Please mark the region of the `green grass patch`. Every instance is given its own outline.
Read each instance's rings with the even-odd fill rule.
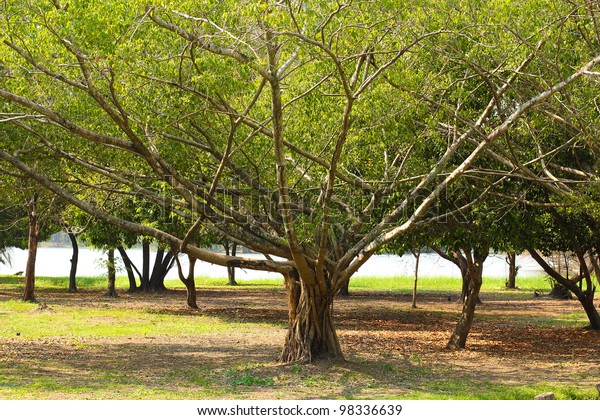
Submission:
[[[274,384],[273,378],[269,377],[261,377],[257,375],[250,371],[246,371],[240,374],[234,371],[229,371],[226,373],[230,380],[231,385],[236,386],[273,386]]]
[[[398,398],[417,399],[433,399],[488,400],[533,400],[535,396],[547,392],[553,392],[557,400],[598,400],[598,393],[594,390],[583,390],[550,383],[541,383],[530,385],[511,385],[492,383],[488,381],[477,381],[469,379],[459,379],[447,378],[447,379],[428,382],[425,389],[413,389],[406,395],[397,396]]]
[[[266,288],[274,288],[283,285],[283,278],[281,279],[268,279],[246,280],[236,280],[239,287]],[[225,278],[197,277],[195,279],[196,286],[202,288],[220,288],[228,285],[228,280]],[[174,279],[165,281],[165,285],[175,287],[182,287],[182,284],[179,280]],[[238,286],[230,286],[234,288]]]
[[[517,289],[508,291],[505,287],[505,278],[484,277],[481,291],[484,293],[499,293],[518,298],[531,298],[532,294],[534,290],[541,290],[550,291],[550,286],[547,280],[544,276],[532,276],[534,277],[520,278],[517,279]],[[350,287],[351,290],[371,291],[381,291],[404,294],[412,294],[414,277],[408,276],[378,277],[363,276],[351,278]],[[462,279],[455,277],[419,277],[418,282],[418,293],[455,293],[461,290],[462,284]]]
[[[412,293],[413,283],[413,276],[374,277],[370,276],[358,276],[351,279],[350,286],[351,290],[387,292],[404,294]],[[549,291],[551,288],[546,277],[542,276],[517,278],[517,290],[506,290],[505,285],[505,278],[498,278],[484,277],[482,292],[505,293],[510,296],[518,297],[531,297],[531,293],[535,290]],[[418,293],[443,293],[461,291],[461,279],[457,277],[439,277],[419,277],[418,286]],[[67,289],[69,281],[67,277],[37,277],[36,282],[37,289]],[[259,279],[257,280],[237,280],[239,287],[266,288],[279,288],[283,283],[283,279]],[[82,289],[101,290],[106,289],[107,281],[105,277],[77,277],[77,286]],[[216,278],[201,276],[195,279],[197,288],[220,288],[228,285],[227,278]],[[16,276],[1,276],[0,283],[5,290],[23,286],[23,278]],[[164,282],[166,287],[172,289],[181,289],[185,287],[178,279],[169,279]],[[117,289],[128,289],[129,285],[127,277],[118,276],[116,280]]]
[[[39,289],[48,289],[52,290],[61,289],[67,289],[69,284],[69,277],[36,277],[36,287]],[[77,277],[77,287],[82,289],[103,290],[107,288],[107,281],[106,277],[100,276],[95,277]],[[283,279],[259,279],[255,280],[237,280],[239,287],[269,288],[281,286],[283,283]],[[196,286],[202,288],[220,288],[228,285],[228,280],[225,278],[216,278],[200,276],[195,278]],[[14,276],[0,276],[0,287],[5,290],[12,288],[24,286],[24,280],[22,276]],[[180,289],[185,287],[179,279],[168,279],[164,281],[166,287],[172,289]],[[129,289],[129,279],[125,276],[117,276],[116,281],[116,289]]]
[[[39,305],[15,300],[0,301],[0,316],[2,320],[0,327],[0,337],[13,337],[18,336],[24,339],[71,336],[76,337],[99,337],[165,335],[167,336],[194,335],[223,332],[228,330],[245,331],[261,327],[261,323],[246,323],[212,317],[194,313],[176,315],[140,309],[112,307],[103,308],[91,307],[65,307],[53,304],[49,310],[39,310]]]

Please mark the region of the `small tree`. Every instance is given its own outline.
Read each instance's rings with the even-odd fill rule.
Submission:
[[[23,301],[36,302],[35,289],[35,268],[37,256],[38,243],[49,237],[55,226],[52,222],[56,208],[56,199],[45,191],[38,188],[27,180],[20,177],[9,177],[3,176],[3,190],[7,195],[4,201],[5,207],[0,208],[0,229],[2,230],[0,248],[4,260],[10,260],[6,249],[12,246],[28,250],[25,274],[25,285],[23,295]]]
[[[589,320],[591,329],[600,330],[600,315],[594,304],[594,299],[597,281],[592,276],[597,266],[600,244],[597,235],[600,225],[595,218],[577,208],[559,209],[552,208],[545,212],[540,212],[534,243],[527,249],[531,256],[554,281],[573,293],[581,304]],[[562,273],[550,265],[543,256],[544,252],[547,255],[554,251],[571,252],[576,258],[579,266],[576,271]]]

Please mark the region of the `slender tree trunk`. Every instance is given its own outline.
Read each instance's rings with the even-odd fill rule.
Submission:
[[[516,289],[516,278],[517,274],[516,261],[516,253],[509,252],[507,255],[507,261],[509,268],[508,278],[506,284],[506,288],[511,289]]]
[[[344,296],[350,296],[349,287],[349,281],[347,281],[347,282],[343,284],[341,288],[340,287],[339,295]]]
[[[598,258],[598,256],[590,252],[589,256],[591,264],[593,268],[593,271],[595,275],[596,279],[596,281],[600,283],[600,264]]]
[[[145,292],[150,291],[150,242],[145,239],[142,243],[142,253],[143,257],[142,268],[142,275],[140,289]]]
[[[296,274],[286,276],[285,281],[289,307],[289,325],[283,351],[279,359],[281,362],[288,363],[294,362],[309,363],[320,357],[326,357],[334,359],[343,359],[341,348],[333,323],[332,314],[332,307],[333,297],[330,292],[322,293],[317,286],[310,285],[301,282]]]
[[[150,291],[155,292],[160,292],[168,290],[163,283],[168,272],[174,264],[174,258],[173,254],[170,250],[165,254],[165,248],[159,247],[156,254],[151,276],[150,277]]]
[[[449,349],[461,349],[465,348],[468,335],[473,323],[475,311],[479,298],[479,293],[482,285],[483,263],[487,257],[487,250],[480,254],[474,252],[472,257],[470,252],[465,252],[469,274],[469,286],[467,295],[464,301],[461,315],[453,333],[446,347]]]
[[[129,287],[128,292],[134,292],[138,289],[137,285],[134,271],[133,264],[126,251],[123,247],[118,247],[117,249],[123,261],[128,277],[129,283]]]
[[[228,277],[228,284],[232,286],[234,286],[238,285],[238,284],[235,279],[235,267],[227,267]],[[236,256],[237,250],[237,244],[235,243],[231,244],[231,247],[228,242],[224,247],[226,252],[226,255]]]
[[[600,264],[598,258],[599,257],[595,254],[590,252],[589,256],[593,270],[596,280],[597,283],[600,283]]]
[[[29,200],[28,207],[29,218],[28,241],[28,256],[26,265],[25,280],[25,288],[23,296],[23,300],[29,302],[36,302],[34,291],[35,291],[35,268],[40,230],[39,221],[37,213],[37,194],[36,194]]]
[[[462,282],[461,296],[459,302],[465,302],[470,291],[471,278],[470,280],[471,273],[469,269],[469,264],[467,259],[460,251],[456,251],[454,255],[456,259],[456,264],[459,268],[461,272]],[[476,304],[481,304],[482,302],[478,293],[476,299]],[[467,255],[467,251],[465,251],[465,255]]]
[[[198,309],[197,300],[197,291],[195,285],[195,271],[194,269],[197,259],[189,256],[189,271],[188,276],[184,284],[186,288],[187,293],[186,300],[188,307],[195,309]]]
[[[108,267],[108,286],[106,296],[113,298],[117,298],[117,294],[115,286],[116,280],[115,257],[114,249],[110,248],[108,251],[108,259],[107,263]]]
[[[160,272],[158,278],[157,286],[160,291],[166,291],[167,289],[164,283],[166,276],[171,268],[173,267],[174,263],[174,257],[173,253],[169,250],[164,256],[162,263],[160,267]]]
[[[587,262],[585,256],[585,252],[576,249],[576,253],[580,266],[580,280],[578,288],[580,290],[576,294],[587,315],[590,322],[589,328],[593,330],[600,330],[600,315],[594,305],[594,298],[596,287],[592,281],[591,272],[594,268],[588,268]],[[586,284],[586,289],[583,291],[583,283],[584,279]]]
[[[455,264],[458,266],[461,272],[462,283],[461,294],[459,301],[464,303],[466,300],[468,295],[470,283],[470,277],[468,267],[467,259],[463,256],[461,252],[457,250],[453,255]]]
[[[418,250],[413,250],[411,251],[414,257],[415,257],[415,261],[414,282],[413,287],[412,304],[412,308],[417,308],[416,302],[417,300],[417,292],[418,274],[420,258],[421,251],[420,249]]]
[[[162,288],[160,278],[162,274],[162,268],[164,253],[164,249],[159,246],[156,254],[152,271],[149,282],[150,284],[150,291],[157,292],[165,290],[163,284]]]
[[[589,329],[596,330],[600,330],[600,315],[597,310],[594,304],[594,293],[585,293],[581,296],[582,297],[578,296],[578,300],[579,300],[587,316],[590,323]]]
[[[188,306],[193,309],[198,309],[197,300],[197,293],[195,285],[195,264],[197,259],[189,255],[188,254],[189,267],[187,276],[184,275],[178,256],[174,254],[174,258],[177,264],[179,278],[183,282],[186,287],[187,295],[186,301]]]
[[[79,249],[76,236],[69,228],[67,231],[72,247],[72,256],[70,261],[71,263],[69,279],[69,292],[73,293],[77,292],[76,277],[77,270],[78,266],[78,261]]]

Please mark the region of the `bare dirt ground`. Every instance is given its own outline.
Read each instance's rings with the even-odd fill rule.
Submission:
[[[49,312],[54,307],[136,308],[173,317],[202,315],[252,326],[248,329],[176,335],[164,334],[78,338],[61,336],[24,340],[20,337],[0,337],[0,379],[18,376],[17,366],[32,366],[33,374],[56,379],[54,386],[33,395],[37,398],[188,398],[194,395],[203,398],[398,398],[416,392],[431,392],[431,383],[439,384],[449,380],[470,382],[476,388],[494,385],[523,386],[546,383],[581,389],[592,389],[600,380],[600,332],[583,330],[584,322],[568,322],[581,310],[577,302],[536,299],[512,300],[505,295],[483,296],[484,304],[479,306],[466,350],[450,351],[444,349],[462,307],[444,295],[421,295],[418,309],[410,309],[410,297],[394,294],[359,292],[337,299],[334,308],[340,338],[347,362],[320,361],[310,366],[284,366],[275,362],[285,335],[287,312],[283,290],[238,287],[201,290],[199,294],[200,311],[186,309],[184,291],[173,291],[158,295],[131,294],[121,293],[121,298],[113,300],[99,297],[98,292],[81,292],[75,295],[54,291],[43,291]],[[83,390],[94,374],[110,383],[110,375],[115,375],[114,395],[106,389]],[[165,393],[140,393],[139,387],[156,387]],[[79,394],[64,390],[63,386],[83,389]],[[0,300],[11,297],[5,293]]]

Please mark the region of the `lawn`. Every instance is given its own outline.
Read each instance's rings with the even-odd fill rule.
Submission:
[[[223,279],[198,278],[200,311],[185,308],[185,292],[178,282],[168,282],[169,292],[158,294],[126,293],[127,279],[119,279],[119,299],[103,297],[104,279],[96,278],[79,279],[79,293],[66,293],[66,278],[41,278],[37,281],[39,305],[19,301],[22,286],[18,277],[0,277],[0,399],[294,399],[317,398],[371,399],[530,399],[542,392],[554,392],[558,399],[598,399],[594,385],[600,381],[600,333],[585,330],[586,318],[577,302],[533,299],[533,291],[550,289],[543,277],[519,281],[519,290],[506,291],[501,279],[486,279],[467,350],[452,352],[443,349],[462,307],[456,301],[460,284],[457,279],[421,279],[418,309],[410,309],[411,278],[358,278],[351,284],[351,296],[336,299],[335,318],[346,361],[334,363],[324,359],[310,365],[283,365],[276,362],[286,332],[286,299],[280,281],[243,282],[239,287],[229,287]]]

